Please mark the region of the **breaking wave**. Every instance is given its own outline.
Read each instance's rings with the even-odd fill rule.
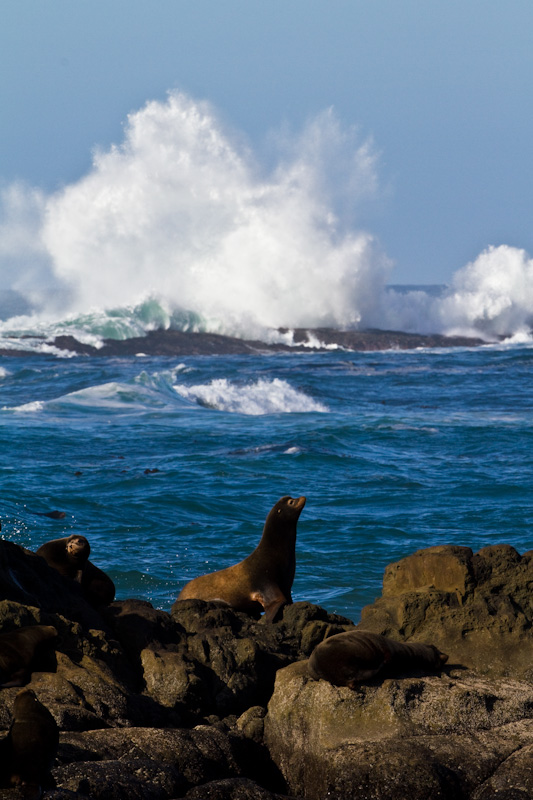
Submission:
[[[190,386],[176,385],[175,389],[182,397],[204,407],[234,413],[250,415],[258,415],[284,413],[304,413],[315,412],[324,413],[328,411],[327,407],[291,387],[286,381],[279,379],[269,381],[260,379],[256,382],[245,385],[230,382],[226,379],[214,379],[210,383]]]
[[[358,209],[378,194],[377,155],[370,141],[362,141],[356,128],[344,129],[331,110],[322,113],[297,136],[280,141],[276,164],[267,171],[237,136],[225,130],[211,107],[175,91],[165,102],[151,102],[128,117],[123,143],[95,153],[92,169],[86,176],[52,194],[18,184],[4,187],[1,195],[0,240],[0,334],[7,345],[24,334],[51,337],[65,333],[96,346],[104,338],[130,338],[160,327],[272,339],[278,327],[384,328],[426,333],[469,333],[493,339],[506,335],[528,337],[533,318],[533,262],[524,251],[504,245],[490,247],[471,263],[456,272],[449,287],[438,296],[424,290],[398,291],[389,286],[394,267],[373,236],[358,224]]]

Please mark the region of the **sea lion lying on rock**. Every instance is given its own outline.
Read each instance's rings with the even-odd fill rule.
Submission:
[[[34,625],[24,627],[5,633],[0,633],[0,683],[0,688],[22,685],[28,677],[30,665],[35,653],[36,648],[44,641],[57,637],[58,633],[55,627],[44,625]]]
[[[112,580],[89,560],[90,548],[88,540],[82,535],[74,534],[68,537],[52,540],[40,546],[36,553],[44,558],[50,567],[56,569],[59,573],[80,583],[85,597],[93,606],[108,605],[115,599],[115,586]]]
[[[0,776],[1,784],[7,787],[19,786],[22,790],[22,796],[28,800],[38,800],[41,796],[41,787],[49,778],[50,769],[58,748],[59,740],[59,731],[53,716],[30,689],[24,689],[16,695],[13,710],[13,720],[7,736],[0,744],[0,755],[1,761]]]
[[[291,590],[295,572],[295,547],[297,522],[306,500],[303,496],[296,498],[284,496],[276,503],[267,516],[261,540],[255,550],[244,560],[228,568],[193,579],[183,588],[178,597],[178,601],[188,599],[198,599],[206,601],[222,601],[236,610],[246,612],[258,618],[263,610],[265,622],[272,622],[281,606],[287,603],[292,603]]]
[[[351,630],[328,637],[313,650],[308,662],[308,673],[314,680],[323,679],[337,686],[346,686],[353,688],[358,684],[371,679],[386,667],[388,675],[423,667],[432,669],[439,669],[447,662],[448,656],[438,650],[435,646],[421,643],[402,643],[384,636],[360,630]]]

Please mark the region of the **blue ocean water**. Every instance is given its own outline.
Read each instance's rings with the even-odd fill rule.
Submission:
[[[77,532],[89,537],[93,561],[113,576],[119,598],[140,597],[168,610],[186,580],[240,561],[257,545],[268,510],[283,494],[308,497],[298,525],[293,599],[314,602],[357,621],[362,607],[379,596],[384,566],[422,547],[453,543],[474,548],[505,541],[523,552],[532,547],[533,409],[533,350],[530,344],[514,344],[462,349],[362,352],[339,351],[240,356],[93,358],[32,354],[0,358],[0,535],[35,551],[44,541]],[[67,513],[61,521],[41,515],[54,509]]]
[[[172,91],[165,101],[153,100],[126,118],[123,141],[96,152],[88,173],[50,192],[18,182],[0,187],[0,350],[14,353],[0,358],[0,535],[35,550],[44,541],[79,531],[90,539],[93,562],[112,573],[120,598],[137,595],[166,610],[189,578],[235,563],[256,547],[268,510],[284,494],[308,497],[298,524],[297,567],[293,596],[357,619],[362,607],[380,594],[384,566],[419,548],[450,542],[476,547],[506,541],[522,552],[531,548],[533,259],[523,250],[504,244],[491,246],[454,272],[447,286],[394,286],[393,259],[367,227],[369,202],[380,193],[375,149],[328,111],[309,121],[300,133],[272,137],[268,163],[227,128],[210,105]],[[291,345],[294,329],[342,329],[473,335],[493,344],[477,348],[359,353],[340,351],[238,356],[94,358],[73,356],[54,347],[56,336],[69,336],[97,348],[104,339],[136,339],[155,329],[214,333]],[[55,509],[66,513],[62,521],[42,515]]]

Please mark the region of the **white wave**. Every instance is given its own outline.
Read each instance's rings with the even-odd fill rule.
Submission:
[[[66,405],[82,409],[97,410],[119,410],[123,412],[143,410],[153,408],[160,408],[166,405],[175,405],[175,393],[172,387],[172,383],[176,375],[183,372],[183,365],[179,365],[172,370],[151,374],[144,371],[127,383],[115,382],[110,382],[89,387],[69,393],[52,401],[48,401],[47,406],[51,409]]]
[[[123,143],[96,153],[90,173],[51,195],[17,183],[1,191],[0,238],[0,336],[6,338],[39,332],[50,339],[59,334],[69,334],[99,347],[103,338],[128,338],[156,328],[217,332],[263,339],[277,336],[276,328],[317,327],[373,327],[432,333],[468,333],[490,339],[528,333],[533,323],[533,262],[523,250],[503,245],[489,248],[455,274],[448,290],[442,298],[425,291],[399,292],[387,287],[393,266],[371,234],[357,227],[357,209],[377,192],[376,156],[370,141],[361,141],[355,129],[344,130],[330,109],[311,121],[301,134],[280,141],[277,164],[268,172],[258,165],[249,149],[226,132],[211,107],[176,92],[165,102],[151,102],[128,117]]]
[[[450,335],[478,336],[490,342],[506,336],[527,337],[533,325],[533,261],[524,250],[504,245],[489,247],[473,261],[455,273],[451,285],[438,297],[420,290],[405,294],[389,290],[386,297],[384,318],[396,329],[416,331],[425,333],[440,332]]]
[[[3,379],[7,377],[12,374],[11,372],[6,369],[2,367],[0,367],[0,379]]]
[[[22,231],[31,229],[36,246],[31,254],[35,272],[31,281],[17,277],[14,270],[6,287],[23,295],[44,319],[57,318],[58,305],[63,316],[89,314],[95,309],[137,306],[150,296],[165,304],[171,316],[175,309],[190,309],[201,315],[209,329],[236,333],[285,326],[354,325],[367,313],[386,281],[390,265],[368,232],[346,230],[333,201],[328,177],[333,164],[347,176],[339,191],[345,206],[375,192],[375,157],[369,142],[358,142],[355,130],[343,131],[330,110],[319,116],[285,152],[269,175],[262,174],[248,151],[233,144],[208,104],[197,103],[176,92],[165,103],[151,102],[128,118],[123,144],[96,154],[92,171],[85,178],[46,198],[28,189],[25,206],[23,186],[4,194],[7,229],[20,231],[3,255],[12,259],[25,241]]]
[[[6,407],[2,410],[8,411],[12,411],[26,413],[33,413],[37,412],[42,411],[44,407],[44,403],[41,401],[32,401],[18,406],[10,407]]]
[[[524,331],[522,330],[502,340],[502,345],[507,345],[511,346],[516,345],[524,345],[533,346],[533,331]]]
[[[2,337],[0,332],[0,344],[1,348],[7,351],[26,351],[31,354],[48,355],[52,355],[61,358],[70,358],[76,356],[76,353],[67,349],[61,349],[39,338],[35,339],[30,336],[26,338],[12,337]]]
[[[232,383],[225,379],[215,379],[209,383],[190,386],[178,385],[174,387],[177,393],[184,398],[205,407],[233,413],[252,415],[258,415],[282,413],[328,412],[327,407],[293,388],[285,381],[278,379],[270,381],[262,380],[246,385]]]

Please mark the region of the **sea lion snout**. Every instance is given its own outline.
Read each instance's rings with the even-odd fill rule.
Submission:
[[[298,518],[305,505],[306,497],[302,496],[295,498],[288,496],[283,496],[278,502],[271,511],[271,514],[283,515],[289,513],[289,516],[297,515],[296,518]]]
[[[298,498],[290,498],[288,502],[289,505],[301,511],[305,505],[306,501],[306,496],[302,496]]]

